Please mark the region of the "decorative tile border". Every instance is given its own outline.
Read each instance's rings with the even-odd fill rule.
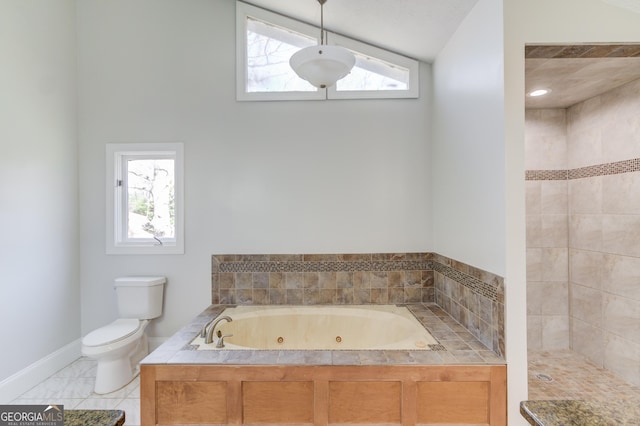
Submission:
[[[568,170],[525,170],[525,180],[566,180],[568,177]]]
[[[390,260],[388,261],[247,261],[235,261],[220,263],[218,272],[326,272],[345,272],[368,271],[428,270],[432,269],[430,261],[411,260],[401,261]]]
[[[640,157],[634,159],[626,160],[589,166],[567,170],[529,170],[525,171],[525,180],[569,180],[601,176],[605,176],[625,173],[636,172],[640,171]]]
[[[497,301],[498,293],[498,289],[495,285],[481,281],[469,275],[463,273],[449,266],[441,264],[437,262],[433,262],[433,269],[436,271],[478,294],[482,295],[492,301]]]
[[[591,166],[570,170],[568,172],[568,179],[576,179],[590,177],[611,175],[634,172],[640,171],[640,158],[633,159]]]

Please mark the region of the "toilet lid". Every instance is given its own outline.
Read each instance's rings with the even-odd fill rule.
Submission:
[[[95,330],[86,335],[83,340],[83,344],[87,346],[98,346],[114,342],[126,338],[133,334],[138,330],[140,322],[138,319],[118,319],[108,325]]]

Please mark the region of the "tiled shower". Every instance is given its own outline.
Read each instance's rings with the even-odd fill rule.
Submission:
[[[527,286],[528,349],[533,350],[554,350],[571,349],[635,385],[640,385],[640,80],[637,80],[565,109],[531,109],[526,111]]]

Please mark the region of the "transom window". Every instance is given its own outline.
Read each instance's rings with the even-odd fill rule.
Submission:
[[[289,59],[297,50],[319,43],[318,28],[268,11],[242,2],[237,2],[237,63],[238,71],[237,94],[239,100],[339,99],[370,98],[417,98],[419,94],[418,80],[419,62],[415,60],[351,39],[328,32],[325,37],[328,43],[342,46],[352,51],[356,58],[356,65],[348,76],[338,81],[336,85],[327,89],[318,89],[296,75],[289,65]]]

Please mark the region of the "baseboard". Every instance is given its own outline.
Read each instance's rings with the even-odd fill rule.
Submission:
[[[81,339],[77,339],[45,357],[37,361],[0,382],[0,403],[5,404],[9,403],[33,387],[49,377],[67,365],[81,357]]]

